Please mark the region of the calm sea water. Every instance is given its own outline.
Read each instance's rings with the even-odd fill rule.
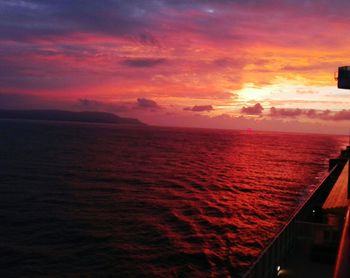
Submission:
[[[338,153],[346,138],[332,136],[300,135],[269,133],[249,133],[233,131],[163,128],[131,128],[106,125],[94,125],[34,122],[0,121],[0,276],[24,277],[31,276],[64,276],[175,277],[239,276],[254,260],[287,220],[296,207],[317,184],[327,171],[328,159]]]

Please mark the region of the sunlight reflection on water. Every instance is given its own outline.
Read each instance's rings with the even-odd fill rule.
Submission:
[[[1,149],[0,166],[2,228],[0,234],[2,259],[0,272],[4,275],[74,275],[83,274],[97,276],[112,274],[120,276],[208,276],[237,275],[250,264],[286,220],[296,206],[327,171],[328,158],[337,153],[344,142],[344,138],[325,136],[166,128],[123,128],[107,125],[89,125],[0,121],[2,134],[0,138]]]

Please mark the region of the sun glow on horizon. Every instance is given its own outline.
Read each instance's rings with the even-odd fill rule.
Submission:
[[[0,62],[6,70],[0,77],[0,108],[56,108],[78,110],[99,110],[147,120],[152,124],[171,115],[169,125],[195,125],[199,120],[205,125],[207,120],[227,115],[242,119],[262,120],[261,114],[274,127],[278,124],[268,114],[269,108],[340,111],[350,109],[350,93],[337,89],[333,74],[337,67],[348,64],[344,61],[350,54],[349,34],[350,22],[346,12],[350,7],[350,3],[337,2],[281,1],[212,1],[206,4],[199,1],[115,1],[109,2],[99,1],[90,9],[88,2],[84,9],[74,1],[55,4],[25,0],[20,2],[0,2],[0,9],[9,16],[3,19],[8,31],[0,34]],[[322,119],[326,125],[339,126],[350,119],[342,115],[338,122]],[[299,126],[305,122],[303,118],[294,116],[289,119]],[[323,128],[316,119],[309,117],[315,128]],[[227,122],[225,126],[232,127],[232,123]],[[139,99],[147,100],[140,104]]]

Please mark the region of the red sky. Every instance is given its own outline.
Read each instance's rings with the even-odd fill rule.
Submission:
[[[147,123],[159,125],[227,128],[347,134],[350,120],[350,91],[337,89],[333,76],[338,66],[350,64],[350,20],[348,13],[350,1],[322,1],[291,0],[287,1],[171,0],[118,1],[114,0],[86,1],[32,1],[2,0],[0,4],[0,108],[14,109],[53,108],[73,110],[95,110],[112,112],[122,116],[136,117]]]

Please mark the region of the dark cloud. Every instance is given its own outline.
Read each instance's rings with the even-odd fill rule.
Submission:
[[[58,1],[50,0],[16,0],[10,1],[0,1],[0,38],[5,39],[25,41],[33,41],[37,39],[51,39],[57,37],[62,37],[79,33],[92,34],[99,34],[115,36],[123,36],[126,38],[133,38],[143,44],[156,46],[160,45],[159,41],[149,30],[160,29],[159,19],[162,11],[169,8],[183,11],[195,8],[200,8],[203,4],[198,1],[193,2],[182,0],[177,1],[169,0],[134,0],[130,1],[108,0],[73,0],[75,1],[65,0]]]
[[[350,120],[350,110],[342,110],[338,112],[337,112],[332,116],[332,120],[339,121],[346,120]]]
[[[291,12],[294,17],[298,15],[302,18],[308,15],[326,16],[328,18],[336,16],[347,16],[346,12],[349,8],[349,3],[343,0],[314,2],[305,0],[272,1],[274,0],[253,1],[213,0],[209,1],[201,0],[137,0],[127,1],[105,0],[76,0],[72,1],[68,0],[55,1],[51,0],[16,0],[10,1],[0,1],[0,38],[19,40],[32,40],[38,38],[50,38],[79,33],[102,34],[135,37],[142,43],[154,45],[158,45],[158,41],[148,30],[172,30],[168,23],[175,19],[176,23],[186,26],[190,25],[185,12],[193,12],[202,13],[201,20],[194,19],[195,28],[198,32],[214,37],[228,38],[238,40],[242,39],[242,31],[239,27],[235,34],[228,32],[222,32],[233,28],[234,24],[224,24],[219,27],[228,29],[218,31],[218,21],[226,21],[222,14],[235,8],[243,7],[252,11],[252,15],[245,13],[241,14],[250,24],[250,20],[258,15],[264,18],[269,11],[273,17],[270,21],[274,28],[276,24],[274,20]],[[172,9],[178,11],[177,16],[171,14]],[[216,17],[214,13],[207,13],[210,11],[220,11]],[[236,14],[232,23],[236,23],[238,19]],[[159,24],[160,20],[166,20],[166,24]],[[245,24],[254,28],[260,26]]]
[[[137,101],[137,106],[138,108],[149,109],[160,109],[160,106],[154,101],[150,99],[142,98],[138,98]]]
[[[343,121],[350,120],[350,110],[346,110],[344,109],[340,111],[321,110],[309,109],[288,109],[271,107],[269,116],[275,118],[291,118],[302,117],[312,119],[316,119],[328,121]]]
[[[270,116],[273,117],[295,117],[300,116],[305,113],[306,112],[300,109],[282,109],[284,108],[278,109],[274,107],[271,107],[270,110]]]
[[[151,1],[148,4],[143,1],[122,1],[104,0],[102,1],[84,0],[67,1],[69,0],[57,1],[24,0],[22,1],[4,1],[0,3],[0,16],[1,20],[0,31],[0,37],[8,39],[23,40],[28,40],[45,37],[49,38],[83,32],[88,33],[116,35],[129,35],[134,32],[138,32],[137,27],[141,26],[144,28],[150,27],[149,20],[150,11],[156,10],[156,4]]]
[[[305,115],[309,118],[317,118],[318,114],[316,110],[314,109],[310,109],[311,110],[307,110],[305,113]]]
[[[161,45],[159,41],[152,33],[148,32],[142,32],[135,36],[136,41],[137,41],[143,45],[149,46],[153,46],[160,47]]]
[[[167,60],[163,58],[131,58],[129,59],[124,59],[122,62],[122,64],[127,66],[134,67],[138,67],[142,68],[145,67],[152,67],[165,63]]]
[[[183,109],[186,111],[203,112],[208,112],[213,110],[215,109],[211,106],[213,105],[196,105],[192,107],[187,107]]]
[[[264,110],[264,109],[260,103],[256,103],[254,106],[242,107],[241,112],[241,113],[249,115],[261,115],[263,110]]]

